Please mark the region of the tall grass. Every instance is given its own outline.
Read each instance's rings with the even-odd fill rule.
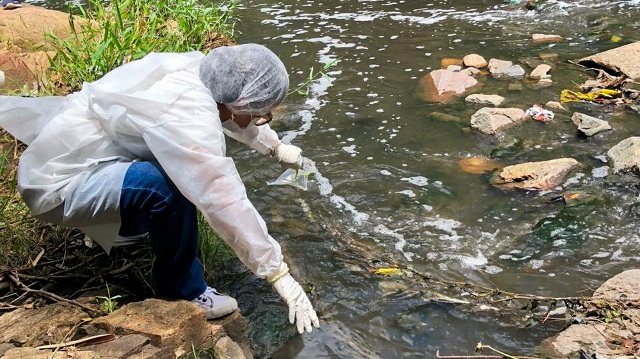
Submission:
[[[138,59],[151,52],[184,52],[196,50],[205,51],[225,41],[230,42],[233,35],[233,23],[231,15],[237,4],[236,0],[228,0],[215,5],[201,5],[195,0],[114,0],[105,6],[102,0],[90,0],[85,8],[71,1],[69,7],[69,22],[73,35],[63,39],[51,34],[49,36],[56,50],[56,55],[49,59],[51,64],[49,77],[57,88],[67,92],[80,89],[83,82],[91,82],[100,78],[114,68],[130,61]]]

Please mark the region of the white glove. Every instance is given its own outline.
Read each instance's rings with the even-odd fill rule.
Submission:
[[[312,323],[317,329],[319,326],[319,321],[316,313],[312,306],[312,305],[306,294],[297,281],[296,282],[288,272],[273,283],[274,288],[287,304],[289,308],[289,320],[292,325],[295,322],[299,333],[302,334],[305,330],[310,333],[312,330]]]
[[[273,155],[276,159],[278,161],[292,168],[297,169],[301,169],[303,160],[301,155],[302,149],[294,145],[289,145],[279,142],[277,146],[274,148]]]

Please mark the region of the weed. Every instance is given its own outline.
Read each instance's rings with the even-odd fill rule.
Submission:
[[[205,271],[216,263],[220,263],[232,259],[236,257],[231,248],[227,246],[220,236],[214,232],[204,218],[201,213],[198,213],[199,241],[199,247],[200,255]]]
[[[100,308],[104,314],[109,314],[115,311],[118,307],[118,302],[115,300],[123,297],[119,295],[111,296],[110,291],[108,284],[106,285],[107,295],[105,296],[96,296],[96,298],[101,300],[100,304]]]
[[[311,67],[307,78],[304,82],[294,89],[290,91],[287,95],[297,93],[302,96],[309,96],[309,84],[319,77],[321,77],[331,83],[332,79],[326,74],[327,70],[334,66],[339,60],[335,59],[328,62],[318,71],[314,71],[314,67]]]

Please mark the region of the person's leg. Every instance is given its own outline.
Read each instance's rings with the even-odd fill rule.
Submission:
[[[146,162],[135,162],[129,167],[124,180],[120,200],[120,214],[122,223],[120,231],[120,236],[131,236],[148,232],[152,249],[155,256],[152,274],[159,295],[183,299],[192,300],[203,293],[207,287],[203,277],[202,265],[197,257],[198,249],[197,209],[179,191],[158,164]]]

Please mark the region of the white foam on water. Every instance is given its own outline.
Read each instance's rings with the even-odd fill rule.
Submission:
[[[399,194],[403,194],[411,198],[412,198],[416,197],[416,193],[411,190],[405,190],[401,191],[395,192]]]
[[[421,186],[420,187],[428,185],[428,181],[429,181],[426,177],[420,176],[413,176],[415,177],[403,178],[399,179],[402,181],[406,181],[417,186]]]

